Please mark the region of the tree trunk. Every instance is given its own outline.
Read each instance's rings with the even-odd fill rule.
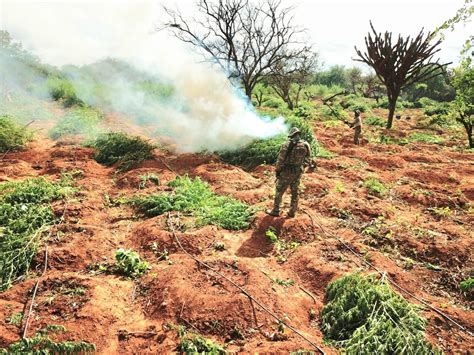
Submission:
[[[389,129],[391,129],[393,124],[393,119],[396,107],[397,97],[390,97],[389,95],[389,112],[387,124],[386,128]]]
[[[474,143],[472,134],[473,132],[473,125],[471,124],[465,123],[464,126],[466,130],[468,138],[469,146],[470,149],[474,148]]]
[[[253,88],[252,88],[246,84],[245,87],[245,93],[248,98],[249,102],[252,102],[252,94]]]
[[[293,110],[294,108],[294,106],[292,100],[288,97],[290,96],[287,96],[284,101],[288,104],[287,105],[288,109]]]

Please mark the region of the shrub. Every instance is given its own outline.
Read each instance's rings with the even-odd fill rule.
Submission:
[[[55,77],[51,77],[53,78],[48,79],[48,86],[51,97],[56,101],[60,101],[66,107],[70,107],[74,105],[83,105],[83,101],[77,97],[75,90],[71,82],[66,79]]]
[[[387,187],[381,182],[376,178],[372,178],[367,179],[364,183],[364,186],[367,190],[369,194],[373,195],[384,196],[388,191]]]
[[[6,116],[0,116],[0,153],[19,150],[24,147],[27,142],[31,139],[31,133],[25,128],[18,125],[10,118]]]
[[[92,109],[84,107],[80,107],[68,112],[61,118],[54,128],[50,130],[49,137],[55,140],[67,135],[85,135],[89,137],[96,135],[99,132],[97,127],[103,118],[100,113]]]
[[[127,171],[137,166],[147,159],[152,158],[155,146],[140,137],[132,136],[122,133],[107,133],[98,136],[94,141],[87,143],[87,145],[96,149],[94,159],[99,163],[109,166],[116,164],[118,164],[117,169],[120,172]]]
[[[121,248],[116,251],[115,257],[116,261],[115,268],[117,272],[122,274],[128,277],[134,278],[138,277],[142,275],[149,269],[149,265],[146,261],[142,261],[138,253],[132,250],[126,250]]]
[[[385,127],[386,125],[386,120],[380,117],[376,116],[370,116],[364,119],[364,123],[368,125],[380,127]]]
[[[445,116],[449,114],[450,110],[450,108],[449,103],[439,103],[434,101],[432,104],[423,108],[424,113],[429,116],[439,115],[443,115]]]
[[[188,176],[180,178],[180,176],[168,184],[175,189],[173,193],[152,195],[148,196],[134,198],[129,201],[139,212],[148,217],[157,216],[172,211],[180,211],[190,213],[195,216],[197,225],[205,225],[212,224],[226,229],[235,230],[248,228],[250,221],[254,215],[254,209],[243,203],[230,197],[217,195],[210,188],[208,184],[204,182],[199,178],[192,180]]]
[[[231,151],[219,152],[221,159],[229,164],[241,166],[247,169],[251,169],[262,164],[274,164],[277,160],[281,146],[287,138],[285,134],[273,138],[264,140],[258,140],[242,148],[235,151]],[[302,139],[307,141],[311,146],[313,155],[318,156],[320,152],[325,158],[330,156],[319,145],[313,133],[311,125],[300,118],[296,117],[288,117],[286,121],[289,127],[297,127],[300,129]]]
[[[40,330],[31,338],[27,338],[21,339],[11,345],[6,349],[0,349],[0,354],[92,354],[97,350],[95,345],[84,341],[74,342],[70,341],[54,342],[49,336],[50,333],[63,333],[67,330],[62,326],[50,325]]]
[[[26,274],[29,270],[30,264],[38,249],[44,237],[44,231],[57,220],[50,205],[52,201],[58,200],[66,197],[74,191],[70,185],[71,181],[65,178],[57,183],[49,182],[43,178],[31,179],[20,182],[10,182],[0,184],[0,291],[4,291],[10,287],[13,281]]]
[[[412,134],[406,138],[401,141],[402,144],[405,143],[419,142],[435,144],[440,144],[444,141],[441,137],[428,133],[417,132]]]
[[[344,347],[345,352],[349,354],[389,354],[393,353],[416,354],[433,354],[440,353],[425,339],[424,332],[427,322],[418,313],[418,308],[393,291],[385,279],[379,279],[374,275],[364,276],[353,274],[341,278],[329,284],[326,291],[326,304],[321,312],[322,330],[327,339],[335,341],[338,346]]]
[[[264,107],[274,108],[276,109],[286,107],[286,103],[281,99],[277,98],[270,98],[266,100],[262,103],[263,108]]]

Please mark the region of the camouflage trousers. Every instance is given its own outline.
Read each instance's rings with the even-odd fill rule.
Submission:
[[[277,212],[279,213],[282,200],[284,194],[286,190],[290,187],[291,193],[291,199],[290,212],[294,214],[297,210],[299,197],[298,195],[302,172],[290,173],[292,172],[283,172],[277,180],[273,211]]]
[[[354,128],[354,144],[359,145],[360,141],[360,136],[362,131],[361,127],[358,127]]]

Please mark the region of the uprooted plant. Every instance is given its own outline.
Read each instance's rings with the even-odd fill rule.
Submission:
[[[240,149],[233,151],[220,152],[220,157],[226,162],[233,165],[239,165],[247,169],[250,169],[262,164],[271,164],[275,163],[278,157],[279,151],[282,144],[286,140],[286,135],[281,135],[273,138],[262,140],[258,140]],[[301,132],[301,138],[306,141],[311,145],[313,155],[319,156],[322,158],[331,158],[332,154],[323,149],[318,143],[313,133],[311,125],[304,121],[303,119],[295,117],[287,117],[286,122],[290,128],[297,127]]]
[[[185,327],[172,324],[167,325],[172,329],[177,331],[180,341],[177,350],[186,354],[203,354],[216,355],[225,354],[226,352],[222,346],[209,339],[207,339],[196,333],[192,332],[188,332]]]
[[[125,276],[134,279],[139,277],[146,273],[150,268],[149,263],[142,260],[140,256],[136,251],[120,248],[115,251],[115,263],[103,262],[105,263],[95,263],[88,266],[92,273],[98,274],[102,273],[113,274],[117,274]]]
[[[0,116],[0,153],[3,153],[18,150],[24,147],[27,142],[31,139],[31,134],[28,129],[17,124],[10,118],[6,116]]]
[[[33,337],[21,339],[11,345],[5,349],[0,349],[0,354],[78,354],[91,354],[96,352],[96,345],[82,341],[68,341],[56,342],[50,338],[50,333],[63,333],[67,331],[63,326],[53,325],[49,325],[38,331]]]
[[[327,339],[334,342],[338,346],[343,347],[345,352],[349,354],[386,354],[393,353],[416,354],[439,354],[439,350],[435,348],[426,340],[424,332],[427,321],[419,315],[419,309],[398,294],[394,292],[384,277],[379,278],[375,275],[366,275],[353,274],[341,278],[329,284],[326,294],[326,304],[321,313],[322,325],[322,331]]]
[[[250,222],[254,215],[255,210],[246,204],[227,196],[217,195],[210,189],[209,185],[198,177],[193,180],[186,176],[177,178],[168,184],[175,190],[171,193],[164,193],[133,198],[130,202],[140,213],[148,217],[152,217],[164,214],[165,212],[178,211],[188,213],[192,215],[196,218],[196,225],[200,226],[211,224],[227,229],[234,230],[238,230],[248,228]]]
[[[95,148],[96,152],[94,158],[97,162],[107,166],[111,166],[117,164],[117,171],[122,172],[127,171],[138,166],[144,161],[153,157],[153,152],[155,146],[142,138],[136,136],[132,136],[122,133],[115,132],[100,135],[93,141],[87,143],[86,145],[90,147]]]
[[[43,240],[47,237],[46,231],[61,218],[56,217],[51,206],[51,202],[65,198],[74,192],[70,177],[64,175],[60,182],[50,182],[43,178],[33,178],[18,182],[9,182],[0,184],[0,292],[8,289],[14,281],[19,279],[28,273],[31,262]]]

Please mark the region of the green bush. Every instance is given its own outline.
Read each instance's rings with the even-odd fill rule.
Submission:
[[[77,97],[75,90],[71,82],[66,79],[56,77],[52,77],[48,79],[48,86],[51,97],[56,101],[60,101],[66,107],[70,107],[76,105],[84,105],[83,101]]]
[[[384,278],[380,279],[374,275],[364,276],[353,274],[341,278],[329,284],[326,291],[326,304],[321,312],[322,330],[327,339],[344,348],[344,352],[348,354],[436,354],[441,353],[426,340],[424,333],[427,321],[418,314],[418,308],[393,291],[390,286]]]
[[[436,101],[426,97],[421,97],[415,104],[415,106],[419,108],[423,108],[435,105],[437,103]]]
[[[388,191],[387,187],[381,182],[376,178],[371,177],[365,181],[364,182],[364,186],[367,190],[369,194],[373,195],[384,196]]]
[[[423,108],[424,113],[428,116],[442,115],[445,116],[449,114],[450,110],[450,108],[449,103],[437,103],[437,102],[431,105],[430,105]]]
[[[66,113],[58,122],[54,128],[49,131],[49,137],[55,140],[68,135],[84,135],[90,137],[98,134],[98,126],[103,117],[100,113],[95,110],[85,107],[80,107]]]
[[[444,142],[443,138],[440,137],[429,133],[417,132],[416,132],[407,137],[407,138],[403,139],[401,143],[404,144],[415,142],[429,143],[434,144],[440,144]]]
[[[67,330],[63,326],[49,325],[37,332],[34,337],[21,339],[11,345],[6,349],[0,349],[0,354],[31,354],[35,355],[48,354],[92,354],[96,352],[96,345],[83,341],[77,342],[67,341],[57,342],[53,341],[49,336],[50,333],[63,333]]]
[[[100,135],[93,141],[86,144],[87,146],[92,147],[96,150],[94,158],[97,162],[109,166],[118,164],[117,169],[120,172],[127,171],[137,166],[147,159],[152,158],[155,146],[140,137],[132,136],[122,133],[108,133]]]
[[[165,193],[134,198],[129,201],[139,212],[148,217],[157,216],[172,211],[180,211],[189,213],[196,217],[196,225],[205,225],[212,224],[230,230],[238,230],[248,228],[249,224],[255,213],[254,209],[243,203],[230,197],[217,195],[210,188],[208,184],[204,182],[199,178],[192,180],[188,177],[179,177],[168,184],[175,189],[173,193],[165,194]]]
[[[264,101],[262,104],[263,107],[273,108],[277,109],[281,108],[286,107],[286,103],[281,99],[272,97]]]
[[[25,128],[18,125],[10,118],[6,116],[0,116],[0,153],[15,151],[20,149],[24,147],[26,143],[30,140],[32,136],[30,132]]]
[[[43,178],[37,178],[18,182],[11,182],[0,184],[0,291],[4,291],[10,287],[13,281],[25,275],[29,270],[31,261],[35,255],[44,237],[45,230],[59,219],[54,215],[50,202],[67,197],[74,192],[70,179],[64,178],[58,183],[49,182]]]
[[[126,250],[121,248],[116,251],[115,257],[116,259],[115,269],[117,272],[122,274],[128,277],[134,278],[138,277],[142,275],[149,269],[149,265],[146,261],[142,261],[138,253],[132,250]]]
[[[369,116],[364,119],[364,123],[368,125],[380,127],[385,127],[386,125],[386,119],[376,116]]]
[[[277,160],[280,148],[287,138],[285,133],[274,138],[263,140],[258,140],[242,148],[235,151],[231,151],[219,152],[221,159],[229,164],[242,166],[247,169],[251,169],[262,164],[274,164]],[[327,158],[332,157],[321,147],[320,147],[313,133],[311,125],[302,119],[297,117],[289,117],[285,120],[289,127],[296,127],[300,129],[302,139],[307,141],[311,146],[313,155],[318,157]]]

